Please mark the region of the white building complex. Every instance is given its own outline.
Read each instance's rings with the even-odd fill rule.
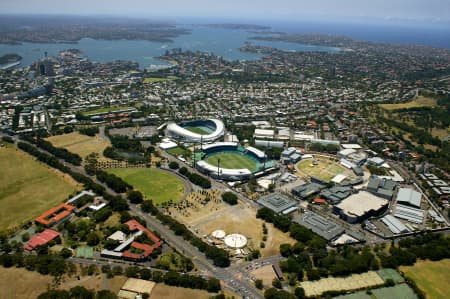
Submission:
[[[172,138],[180,141],[192,143],[207,142],[211,142],[216,140],[224,136],[225,131],[225,127],[222,121],[217,119],[208,119],[206,120],[198,120],[186,122],[183,122],[179,124],[175,123],[169,123],[167,126],[167,132],[168,136]],[[196,131],[201,131],[205,132],[204,134],[193,132]],[[197,130],[193,130],[189,128],[197,128]]]

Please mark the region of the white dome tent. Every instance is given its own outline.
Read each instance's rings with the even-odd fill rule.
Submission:
[[[240,249],[246,246],[247,244],[247,238],[244,236],[240,234],[235,233],[233,234],[227,235],[224,239],[224,243],[225,243],[227,247],[234,249]]]

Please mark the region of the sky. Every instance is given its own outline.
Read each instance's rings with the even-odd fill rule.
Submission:
[[[133,17],[166,18],[194,17],[213,18],[217,17],[222,18],[257,20],[295,20],[307,18],[312,19],[345,19],[349,18],[364,19],[396,20],[429,22],[433,23],[450,22],[450,0],[163,0],[28,0],[0,0],[0,12],[7,14],[62,14],[85,15],[112,15]]]

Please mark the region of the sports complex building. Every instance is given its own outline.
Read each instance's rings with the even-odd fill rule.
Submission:
[[[196,167],[199,171],[203,173],[218,179],[230,181],[236,181],[249,179],[253,176],[257,176],[271,170],[275,169],[277,165],[276,161],[272,160],[267,160],[266,154],[262,151],[253,147],[244,147],[234,142],[218,142],[213,144],[202,145],[200,149],[194,154],[194,159]]]
[[[225,131],[225,127],[222,121],[217,119],[209,119],[205,120],[197,120],[178,123],[169,123],[167,126],[167,136],[176,140],[189,143],[212,142],[224,136]]]

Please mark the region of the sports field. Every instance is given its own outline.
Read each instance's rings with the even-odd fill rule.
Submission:
[[[418,98],[410,102],[395,104],[380,104],[380,108],[381,107],[387,110],[393,110],[410,108],[423,107],[432,107],[437,105],[437,103],[436,99],[420,96]]]
[[[222,153],[217,153],[210,155],[206,157],[205,161],[210,164],[216,166],[218,165],[218,159],[220,159],[220,168],[235,169],[241,169],[245,168],[253,172],[253,171],[257,170],[257,163],[253,160],[245,155],[239,153],[229,152],[220,152]]]
[[[200,127],[185,127],[183,128],[191,132],[203,135],[206,135],[212,133]]]
[[[0,148],[0,224],[0,230],[13,227],[20,224],[25,221],[32,220],[48,209],[60,203],[76,190],[80,190],[81,186],[76,183],[71,177],[45,165],[45,164],[38,162],[31,156],[19,150],[12,146],[8,145],[9,146]]]
[[[87,116],[100,113],[112,112],[116,112],[116,111],[133,109],[135,107],[129,106],[113,106],[109,107],[104,107],[92,110],[89,110],[82,113],[83,115]]]
[[[414,292],[407,284],[403,283],[399,284],[392,287],[388,287],[380,288],[372,290],[373,295],[378,299],[392,298],[413,299],[418,299],[418,297]]]
[[[307,296],[316,296],[328,291],[339,291],[359,289],[375,286],[381,285],[385,284],[383,280],[377,273],[373,271],[369,271],[361,274],[354,274],[347,277],[331,277],[323,278],[319,280],[315,281],[305,281],[300,283],[301,287],[303,287]],[[401,297],[381,297],[384,298],[403,298]]]
[[[339,174],[343,174],[349,179],[355,179],[356,177],[352,170],[350,170],[341,165],[340,163],[328,158],[316,156],[317,165],[314,166],[313,159],[306,159],[301,161],[296,165],[299,175],[303,177],[307,176],[310,177],[315,177],[328,182],[335,176]]]
[[[169,81],[178,79],[178,77],[174,76],[169,76],[167,77],[152,77],[144,78],[143,82],[144,84],[148,84],[160,82]]]
[[[415,281],[415,282],[419,288],[426,293],[427,298],[433,299],[450,298],[450,290],[448,287],[450,284],[450,275],[449,271],[450,267],[450,259],[446,259],[439,261],[419,261],[412,266],[403,266],[399,269],[406,274],[405,275]]]
[[[171,200],[174,202],[178,201],[183,196],[184,190],[184,184],[179,178],[174,175],[159,169],[151,168],[119,168],[115,169],[110,169],[106,172],[112,173],[120,177],[125,181],[130,184],[136,189],[142,192],[145,197],[149,199],[152,199],[155,204],[160,204]]]
[[[66,149],[69,151],[77,154],[84,159],[88,155],[94,152],[99,155],[99,161],[105,161],[110,160],[103,156],[103,152],[106,147],[111,146],[110,142],[107,141],[97,136],[92,137],[74,132],[67,134],[59,135],[46,138],[46,140],[52,143],[55,147],[61,147]]]

